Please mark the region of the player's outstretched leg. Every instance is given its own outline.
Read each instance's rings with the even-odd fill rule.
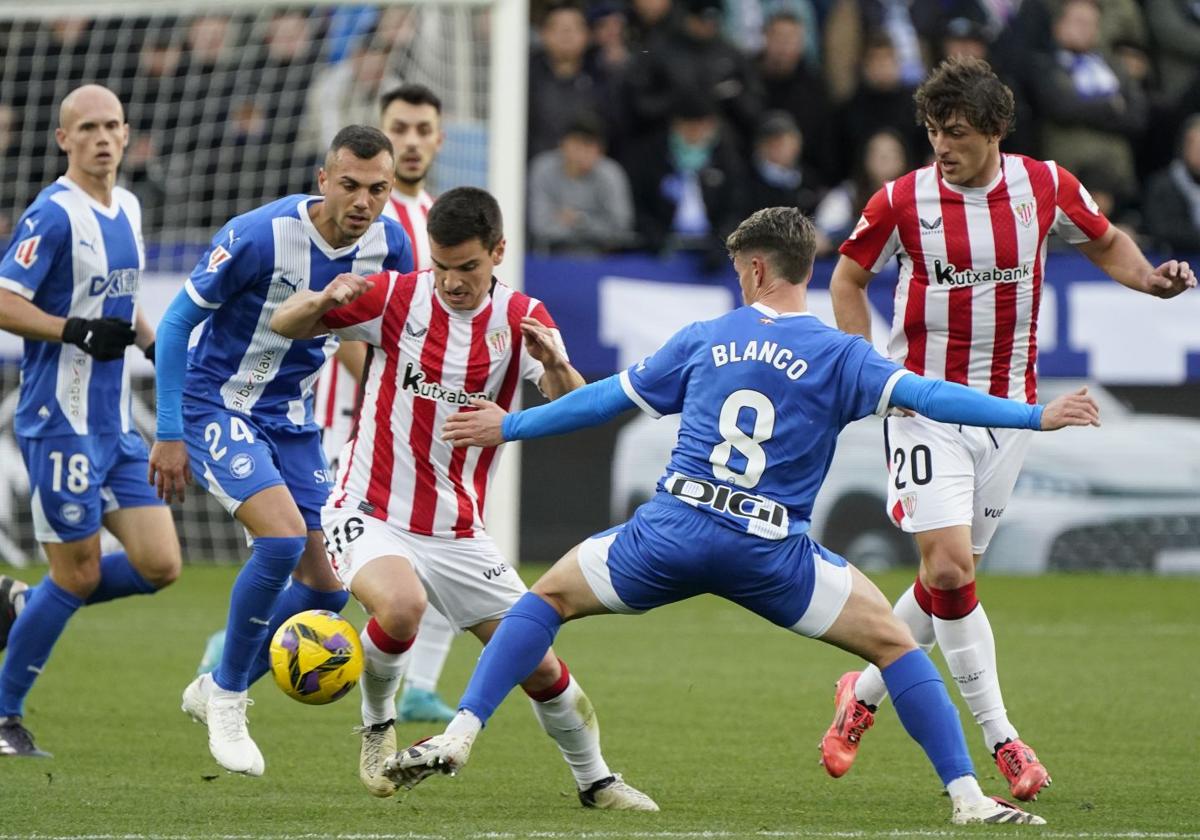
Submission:
[[[431,607],[424,612],[405,678],[405,683],[397,711],[397,720],[404,722],[420,722],[447,723],[455,716],[455,710],[446,704],[437,692],[437,686],[454,637],[454,627],[435,609]]]
[[[835,687],[835,717],[820,743],[821,763],[829,774],[836,778],[848,772],[857,756],[857,751],[864,733],[873,725],[875,712],[887,695],[887,688],[879,669],[872,664],[861,672],[848,672],[839,679]],[[919,647],[927,653],[933,648],[935,641],[929,602],[930,596],[918,579],[898,600],[893,609],[894,614],[908,626]]]
[[[362,737],[360,752],[359,779],[373,796],[386,797],[394,794],[398,786],[384,772],[384,762],[396,752],[397,742],[394,728],[396,695],[411,657],[414,638],[398,640],[385,631],[376,617],[371,617],[361,635],[364,651],[364,668],[360,680],[362,727],[358,730]]]

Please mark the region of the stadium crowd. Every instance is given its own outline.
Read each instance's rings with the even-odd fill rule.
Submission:
[[[965,53],[988,59],[1017,95],[1017,123],[1003,150],[1056,160],[1078,175],[1107,214],[1148,248],[1175,253],[1200,253],[1200,6],[1188,0],[633,0],[553,0],[532,8],[528,124],[530,246],[544,252],[698,249],[720,264],[724,237],[752,210],[790,204],[812,214],[819,230],[819,253],[828,254],[846,236],[874,189],[929,157],[923,130],[912,122],[911,92],[940,57]],[[446,61],[411,7],[318,9],[299,5],[263,13],[131,19],[76,17],[0,24],[0,42],[9,45],[0,72],[0,156],[8,176],[0,187],[0,236],[7,238],[16,215],[59,164],[54,155],[33,156],[24,135],[51,149],[53,103],[85,80],[109,84],[127,104],[133,135],[123,178],[143,202],[149,232],[207,229],[256,202],[308,188],[313,165],[339,126],[372,120],[381,91],[413,76],[415,67]],[[486,33],[478,31],[472,49],[485,49]]]

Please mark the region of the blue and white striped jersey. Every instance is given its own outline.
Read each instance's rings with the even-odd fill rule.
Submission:
[[[326,242],[311,221],[307,208],[321,197],[294,194],[232,219],[215,235],[210,246],[186,282],[186,292],[197,306],[213,311],[190,354],[184,392],[188,399],[208,402],[249,415],[266,424],[313,429],[312,386],[324,361],[337,349],[336,338],[290,340],[271,331],[268,324],[280,304],[299,290],[321,291],[339,273],[352,272],[364,276],[384,270],[412,271],[412,247],[401,225],[390,219],[380,218],[353,244],[336,250]]]
[[[110,207],[102,205],[64,176],[44,189],[19,219],[13,238],[0,264],[0,288],[17,293],[50,315],[91,319],[109,316],[134,321],[144,253],[141,231],[141,207],[135,195],[117,186]],[[21,392],[15,419],[15,433],[27,437],[104,434],[130,431],[130,386],[124,360],[99,361],[72,344],[26,340],[21,365]]]

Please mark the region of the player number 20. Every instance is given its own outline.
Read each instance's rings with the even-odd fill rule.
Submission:
[[[89,462],[87,456],[82,453],[76,453],[69,456],[66,460],[66,487],[69,492],[77,494],[82,493],[88,489],[89,483]],[[62,491],[63,481],[64,452],[59,451],[51,451],[48,456],[53,465],[52,490],[57,493]]]
[[[916,445],[911,449],[911,453],[907,453],[903,448],[896,448],[893,454],[893,462],[895,466],[894,484],[897,489],[901,490],[907,487],[907,482],[903,480],[902,475],[907,460],[910,471],[910,477],[915,485],[926,485],[932,480],[932,459],[929,447],[922,445]]]
[[[775,409],[768,396],[756,391],[744,389],[731,393],[722,405],[718,422],[718,429],[723,441],[715,446],[710,457],[716,479],[728,481],[740,487],[753,488],[758,484],[767,465],[766,454],[761,445],[772,437],[775,420]],[[748,409],[754,412],[754,423],[752,432],[748,434],[739,427],[737,422],[742,409]],[[728,463],[735,448],[747,461],[744,471],[739,473],[729,468]]]
[[[220,461],[227,452],[227,447],[221,446],[222,428],[218,422],[214,421],[205,426],[204,439],[209,445],[209,451],[214,461]],[[254,439],[253,433],[242,419],[236,416],[231,416],[229,422],[229,436],[231,440],[253,443]]]

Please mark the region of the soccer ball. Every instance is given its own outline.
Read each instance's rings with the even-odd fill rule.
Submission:
[[[309,610],[292,616],[281,625],[272,639],[269,653],[272,672],[277,685],[292,698],[307,704],[317,705],[331,703],[348,693],[360,676],[363,666],[363,651],[360,639],[353,626],[339,614],[323,610]]]

